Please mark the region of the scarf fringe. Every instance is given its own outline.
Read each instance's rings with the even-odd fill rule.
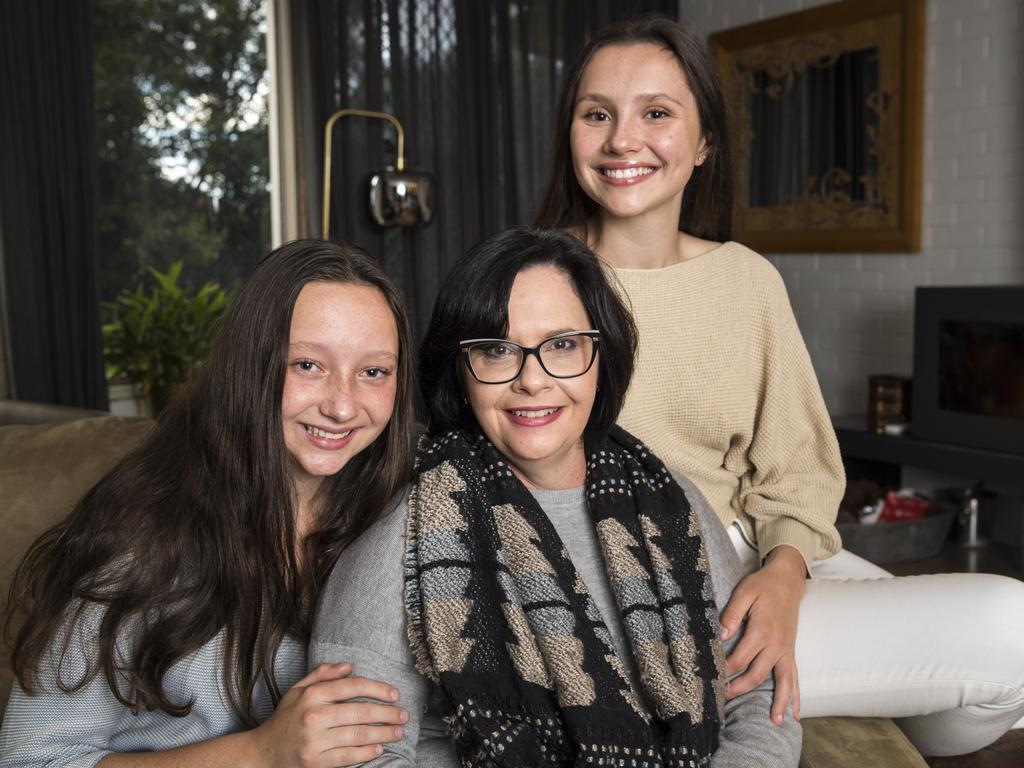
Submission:
[[[404,560],[405,588],[406,633],[417,671],[438,685],[439,679],[435,671],[426,637],[422,614],[422,598],[418,579],[419,565],[415,544],[418,534],[417,524],[418,518],[418,497],[415,490],[409,494],[407,501],[408,512],[406,519],[406,548]]]

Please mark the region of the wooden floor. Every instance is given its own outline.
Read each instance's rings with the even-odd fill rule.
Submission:
[[[989,747],[976,753],[955,757],[940,757],[926,758],[927,764],[932,768],[1021,768],[1024,764],[1024,729],[1012,730]]]

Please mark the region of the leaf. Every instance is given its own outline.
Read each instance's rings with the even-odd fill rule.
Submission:
[[[184,269],[183,260],[177,260],[166,273],[150,267],[149,273],[155,283],[147,294],[145,285],[140,283],[131,291],[125,290],[112,302],[105,303],[104,308],[110,315],[110,321],[102,326],[104,351],[108,373],[141,385],[143,392],[162,391],[186,380],[208,351],[213,330],[226,308],[226,294],[217,282],[207,282],[194,295],[188,295],[178,284]]]

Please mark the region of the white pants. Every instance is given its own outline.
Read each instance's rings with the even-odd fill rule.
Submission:
[[[941,574],[894,578],[886,571],[844,550],[831,558],[814,563],[800,611],[796,653],[803,717],[830,716],[892,717],[924,755],[952,755],[976,751],[993,742],[1024,717],[1024,581],[987,574]],[[736,524],[729,527],[730,538],[748,573],[758,568],[758,555]]]

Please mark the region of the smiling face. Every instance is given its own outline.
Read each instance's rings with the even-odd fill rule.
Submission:
[[[397,326],[386,299],[376,288],[360,284],[329,282],[309,282],[302,288],[293,309],[281,410],[285,445],[291,457],[291,475],[301,505],[309,503],[325,477],[339,472],[347,462],[381,435],[391,416],[395,402],[399,348]]]
[[[703,163],[706,151],[696,101],[674,53],[651,42],[625,45],[609,45],[597,50],[584,70],[578,88],[570,138],[575,175],[583,191],[600,206],[605,216],[630,217],[657,211],[678,220],[685,187],[696,165]]]
[[[530,487],[553,489],[574,487],[584,482],[585,464],[582,436],[594,404],[598,379],[598,361],[583,376],[567,379],[554,378],[546,373],[535,356],[529,354],[517,379],[504,384],[481,384],[464,368],[463,377],[470,406],[485,435],[506,458],[515,473]],[[591,329],[590,319],[568,276],[553,267],[545,265],[527,268],[518,274],[512,286],[508,306],[508,340],[529,348],[561,332]]]

